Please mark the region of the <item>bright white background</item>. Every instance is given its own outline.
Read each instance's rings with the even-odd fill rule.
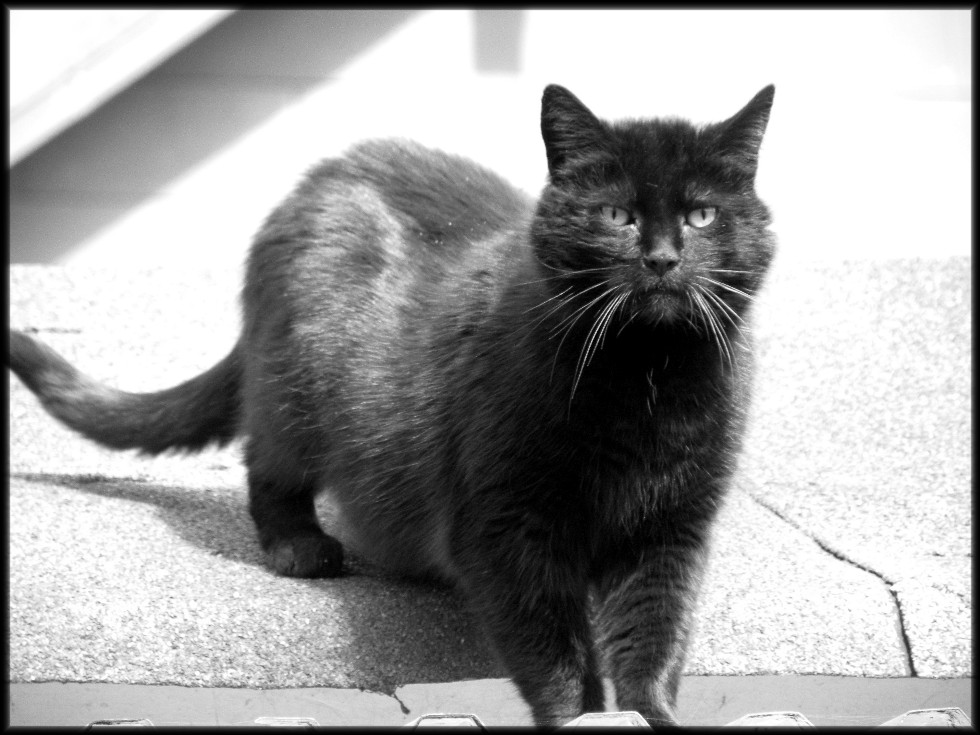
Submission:
[[[540,91],[550,81],[566,85],[601,117],[679,115],[703,122],[721,120],[738,110],[762,85],[776,83],[776,101],[763,151],[758,188],[775,213],[782,261],[853,258],[942,257],[971,252],[971,10],[586,10],[464,11],[241,11],[13,169],[11,179],[11,261],[109,265],[240,265],[257,225],[311,163],[363,137],[397,135],[472,156],[532,193],[540,189],[547,171],[538,126]],[[11,59],[12,82],[30,61]],[[19,48],[44,48],[23,38]]]

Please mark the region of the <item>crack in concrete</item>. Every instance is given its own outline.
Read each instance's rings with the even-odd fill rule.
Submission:
[[[746,491],[749,498],[784,522],[803,534],[814,542],[821,550],[842,562],[848,564],[877,578],[882,582],[893,599],[898,619],[898,630],[903,647],[907,667],[911,677],[918,677],[912,653],[911,644],[907,629],[903,608],[897,592],[894,588],[894,583],[883,574],[852,559],[828,545],[821,539],[769,503],[751,493]]]
[[[399,696],[396,690],[389,695],[398,703],[400,707],[403,714],[408,715],[412,712],[410,710]]]

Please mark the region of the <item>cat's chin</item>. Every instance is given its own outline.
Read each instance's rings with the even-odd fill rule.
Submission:
[[[690,303],[682,291],[671,289],[658,289],[645,292],[637,305],[638,309],[637,319],[651,326],[664,325],[672,325],[689,322],[690,313]]]

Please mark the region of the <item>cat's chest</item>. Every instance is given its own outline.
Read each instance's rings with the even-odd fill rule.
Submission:
[[[717,431],[724,420],[724,411],[719,398],[674,394],[669,386],[655,384],[632,391],[622,390],[598,391],[582,402],[581,409],[570,416],[569,431],[578,456],[588,459],[589,471],[599,475],[620,476],[645,475],[674,471],[677,465],[688,457],[700,453],[704,446],[715,440]]]
[[[638,509],[682,500],[698,494],[707,477],[721,474],[729,453],[732,434],[733,400],[724,375],[659,371],[650,368],[640,371],[615,371],[605,376],[597,372],[593,381],[583,381],[578,407],[569,416],[572,468],[597,516],[610,519],[637,518]]]
[[[708,369],[698,360],[682,361],[676,358],[673,370],[668,358],[650,357],[627,359],[614,355],[608,359],[598,361],[591,373],[585,373],[569,403],[569,420],[591,444],[620,444],[644,455],[665,451],[697,441],[725,419],[732,396],[732,380],[728,373]]]

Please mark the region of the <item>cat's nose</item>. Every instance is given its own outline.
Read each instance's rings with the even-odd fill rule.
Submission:
[[[647,247],[643,249],[642,260],[644,266],[661,277],[665,276],[668,272],[676,267],[680,262],[680,252],[678,246],[670,235],[662,233],[652,238]]]
[[[679,254],[672,249],[660,249],[643,255],[642,261],[644,266],[651,270],[659,276],[662,277],[679,264],[680,260]]]

